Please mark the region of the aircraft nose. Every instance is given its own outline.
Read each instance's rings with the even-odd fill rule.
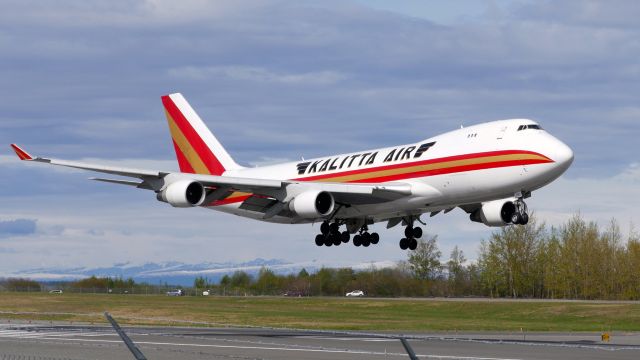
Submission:
[[[572,149],[567,145],[561,141],[556,138],[552,145],[551,153],[550,153],[552,160],[554,160],[559,168],[561,168],[563,172],[571,165],[574,159],[574,154]]]

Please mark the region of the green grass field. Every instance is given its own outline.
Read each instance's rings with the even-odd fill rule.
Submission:
[[[200,323],[261,326],[316,329],[402,331],[454,330],[467,331],[491,330],[496,331],[562,331],[640,331],[640,303],[533,302],[519,301],[456,301],[383,299],[240,297],[179,297],[131,295],[53,294],[0,293],[0,318],[9,319],[66,321],[83,322],[105,322],[101,312],[108,311],[120,322],[126,324],[143,324],[188,325],[185,321]],[[11,314],[10,312],[33,312],[36,314]],[[69,313],[52,315],[42,313]]]

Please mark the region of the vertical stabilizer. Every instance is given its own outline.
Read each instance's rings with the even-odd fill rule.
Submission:
[[[228,170],[242,168],[231,157],[186,100],[179,92],[161,97],[165,111],[177,158],[181,172],[202,174],[221,175]]]

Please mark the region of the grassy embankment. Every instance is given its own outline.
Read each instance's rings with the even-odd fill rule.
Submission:
[[[483,301],[441,301],[435,300],[315,298],[239,297],[181,297],[126,295],[0,293],[0,318],[7,319],[101,322],[105,322],[101,312],[108,311],[122,324],[149,324],[190,325],[179,321],[188,321],[217,324],[265,326],[316,329],[404,331],[452,330],[475,330],[518,331],[522,328],[527,331],[640,331],[640,303],[635,304],[569,302]],[[34,312],[39,314],[10,314],[6,312]],[[56,315],[41,314],[46,312],[69,313]]]

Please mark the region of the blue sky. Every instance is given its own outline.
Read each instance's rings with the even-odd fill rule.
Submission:
[[[636,1],[369,1],[182,1],[71,1],[55,3],[40,1],[5,1],[0,16],[0,144],[19,143],[36,155],[172,170],[177,168],[159,96],[176,91],[182,92],[238,162],[252,165],[413,142],[467,124],[514,117],[533,118],[576,150],[575,164],[562,179],[535,194],[529,203],[543,221],[555,226],[576,212],[602,224],[616,216],[625,231],[640,221],[635,202],[640,198],[640,163],[636,150],[640,129],[640,66],[637,61],[640,56],[640,4]],[[242,261],[260,257],[299,261],[354,262],[404,259],[397,245],[402,229],[382,230],[382,244],[368,248],[316,248],[312,240],[317,230],[309,226],[286,226],[261,223],[201,209],[171,209],[146,191],[87,181],[88,173],[18,162],[7,145],[0,153],[0,274],[38,266],[99,266],[128,261]],[[488,237],[492,229],[468,221],[464,213],[456,211],[429,219],[428,230],[438,234],[444,255],[456,244],[474,259],[480,239]]]

